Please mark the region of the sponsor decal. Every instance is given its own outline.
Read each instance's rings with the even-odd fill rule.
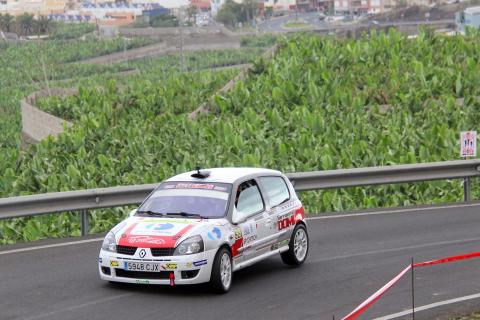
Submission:
[[[211,184],[207,184],[189,183],[178,183],[175,187],[175,188],[180,189],[200,189],[213,190],[215,187],[215,185]]]
[[[253,235],[250,235],[246,237],[245,236],[243,240],[244,246],[246,246],[250,244],[256,240],[257,239],[257,235],[255,234],[251,234]]]
[[[209,238],[213,241],[217,240],[221,238],[222,234],[220,229],[216,227],[215,227],[207,234]]]
[[[102,258],[101,257],[97,258],[99,259],[99,263],[102,263]]]
[[[165,240],[161,238],[148,236],[132,236],[128,238],[128,242],[131,244],[141,243],[145,243],[152,244],[161,245],[165,244]]]
[[[243,240],[243,246],[247,246],[248,245],[257,239],[257,226],[255,222],[249,222],[251,223],[246,223],[246,224],[242,226]]]
[[[239,252],[240,248],[244,247],[243,246],[243,242],[242,231],[240,227],[237,227],[234,231],[234,233],[235,241],[231,247],[232,251],[232,254],[234,258],[237,258],[241,256],[241,252]]]
[[[240,228],[236,228],[234,232],[235,240],[241,239],[242,237],[242,232]]]
[[[207,263],[207,259],[202,259],[204,260],[201,260],[193,262],[193,265],[197,267],[199,266],[206,265]]]
[[[141,248],[173,248],[179,238],[185,234],[193,225],[191,221],[187,223],[182,221],[154,220],[149,219],[130,225],[124,232],[125,236],[122,236],[119,241],[119,245],[140,247]]]
[[[249,222],[251,223],[246,223],[246,224],[242,226],[242,232],[244,237],[254,233],[256,233],[256,227],[257,227],[256,223],[255,223]]]
[[[274,243],[273,245],[272,243],[271,250],[271,251],[276,250],[279,248],[279,244],[278,243]]]
[[[139,253],[139,255],[142,259],[143,258],[146,256],[146,250],[145,249],[141,249]]]
[[[177,269],[177,264],[175,263],[168,263],[163,266],[161,267],[165,270],[173,270]]]
[[[278,218],[278,229],[279,231],[287,228],[293,225],[295,225],[296,221],[295,222],[295,217],[293,212],[289,212],[289,213],[281,215]]]
[[[295,210],[295,218],[296,222],[303,220],[304,220],[305,212],[303,207],[301,205],[301,207]]]
[[[155,231],[159,231],[168,230],[174,228],[174,225],[170,223],[160,223],[154,224],[156,223],[152,223],[145,226],[145,229],[150,229]]]
[[[136,280],[136,283],[139,284],[148,284],[151,283],[147,280]]]
[[[155,223],[150,223],[140,222],[130,231],[130,235],[156,236],[161,235],[168,235],[170,236],[175,235],[185,227],[185,226],[181,224],[163,223],[165,222]]]
[[[192,268],[193,267],[193,263],[191,262],[187,262],[186,265],[187,268]]]
[[[110,266],[113,267],[119,267],[120,264],[119,261],[111,260],[110,262]]]

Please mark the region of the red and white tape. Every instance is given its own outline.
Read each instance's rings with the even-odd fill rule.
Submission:
[[[408,265],[405,269],[396,276],[371,296],[356,308],[349,314],[341,320],[354,320],[364,312],[372,305],[383,295],[395,284],[411,269],[411,265]]]
[[[391,280],[362,303],[346,316],[341,320],[354,320],[362,314],[369,308],[382,296],[392,287],[409,271],[413,268],[428,266],[463,260],[469,259],[476,258],[480,257],[480,252],[475,252],[471,253],[442,258],[440,259],[423,262],[412,264],[407,267]]]
[[[456,261],[469,259],[476,258],[480,257],[480,252],[475,252],[471,253],[465,254],[460,255],[443,258],[419,263],[415,263],[413,266],[414,268],[419,267],[427,266],[452,262]]]

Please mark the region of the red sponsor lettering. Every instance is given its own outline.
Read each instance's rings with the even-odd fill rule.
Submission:
[[[215,185],[211,184],[200,184],[182,183],[178,183],[176,186],[177,189],[202,189],[213,190],[215,187]]]

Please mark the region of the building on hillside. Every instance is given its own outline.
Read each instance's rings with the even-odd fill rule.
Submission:
[[[8,13],[12,15],[20,15],[24,13],[35,14],[35,15],[39,14],[43,14],[43,5],[42,0],[3,0],[0,3],[0,12],[4,14]]]
[[[329,13],[334,11],[334,0],[317,0],[317,4],[316,4],[319,11],[326,12],[328,12]]]
[[[129,0],[128,2],[132,4],[146,4],[157,5],[168,9],[172,11],[173,12],[178,10],[176,9],[187,7],[189,4],[189,0]]]
[[[211,9],[211,1],[209,0],[190,0],[190,5],[195,6],[199,12],[209,12]]]
[[[211,12],[212,16],[215,16],[218,12],[223,4],[224,4],[225,0],[210,0],[210,4]]]
[[[436,2],[435,0],[406,0],[406,5],[409,6],[430,6]]]
[[[269,15],[278,15],[287,13],[291,10],[294,10],[296,4],[295,0],[265,0],[264,5],[266,14]]]
[[[92,22],[92,17],[90,16],[79,15],[62,13],[53,13],[55,14],[50,14],[49,13],[48,18],[53,20],[54,21],[62,22],[67,23],[88,23]]]
[[[383,2],[385,0],[334,0],[334,10],[335,14],[340,15],[353,15],[376,14],[385,12]]]
[[[462,11],[458,12],[455,13],[455,22],[457,27],[457,31],[463,33],[467,27],[478,28],[476,29],[480,28],[480,7],[476,6],[478,7],[473,7],[467,8]]]

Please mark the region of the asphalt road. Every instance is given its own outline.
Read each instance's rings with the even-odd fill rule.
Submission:
[[[480,203],[469,206],[413,210],[405,212],[339,216],[327,219],[309,220],[310,250],[307,262],[300,268],[288,268],[276,257],[235,273],[233,287],[227,295],[213,295],[206,286],[180,287],[125,285],[114,285],[101,281],[97,274],[97,260],[100,241],[31,250],[28,246],[38,246],[38,243],[0,247],[0,319],[63,319],[126,319],[315,319],[340,319],[409,264],[411,257],[419,261],[480,250]],[[415,270],[415,306],[421,306],[458,297],[479,293],[480,259],[474,259]],[[371,308],[361,319],[372,319],[408,309],[411,304],[410,277],[406,277]],[[480,298],[418,312],[415,319],[438,319],[456,312],[462,313],[480,309]],[[18,248],[27,247],[27,251],[15,252]],[[63,242],[49,240],[47,244]]]
[[[260,31],[265,32],[281,32],[294,31],[288,28],[287,29],[283,28],[284,24],[291,20],[295,20],[297,16],[293,12],[291,15],[287,15],[278,17],[271,18],[265,21],[261,24],[259,26]],[[328,28],[328,24],[324,21],[318,19],[318,12],[310,12],[308,13],[298,13],[298,19],[302,19],[312,26],[310,27],[324,29]]]
[[[369,28],[376,28],[390,26],[394,27],[413,26],[421,24],[428,25],[433,25],[454,23],[453,19],[429,21],[397,21],[379,22],[376,26],[368,22],[356,23],[338,23],[340,22],[333,23],[318,19],[318,13],[314,12],[310,12],[308,13],[299,13],[297,18],[305,20],[305,21],[312,26],[310,30],[321,31],[327,31],[335,29],[346,29]],[[292,32],[297,31],[294,29],[286,29],[282,26],[289,21],[295,19],[295,14],[272,18],[267,20],[258,26],[261,32]]]

